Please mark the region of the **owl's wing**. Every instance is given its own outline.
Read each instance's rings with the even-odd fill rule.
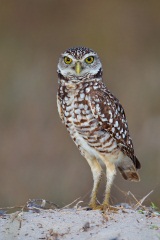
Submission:
[[[62,110],[61,101],[60,97],[59,96],[57,92],[57,102],[58,112],[60,117],[62,121],[63,124],[64,122],[64,115]]]
[[[108,132],[116,141],[118,146],[122,151],[124,154],[131,158],[133,162],[137,169],[140,168],[140,164],[138,160],[134,154],[134,152],[132,140],[129,133],[127,120],[125,114],[124,110],[118,99],[105,87],[101,89],[92,90],[90,93],[90,104],[91,110],[94,116],[97,118],[102,129]]]

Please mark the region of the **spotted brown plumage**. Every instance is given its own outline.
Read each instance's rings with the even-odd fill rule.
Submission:
[[[91,208],[96,209],[97,207],[96,196],[102,173],[102,169],[99,163],[101,160],[106,166],[107,181],[104,201],[101,207],[104,208],[109,205],[109,201],[110,189],[116,173],[116,167],[119,169],[123,177],[128,180],[139,181],[139,177],[137,171],[140,167],[140,164],[134,153],[133,143],[129,133],[127,121],[124,110],[118,99],[110,92],[102,81],[102,66],[99,57],[93,50],[82,47],[67,49],[60,57],[58,65],[58,77],[59,87],[57,97],[58,110],[63,123],[65,124],[70,135],[82,154],[90,165],[93,176],[94,183],[90,203]],[[67,57],[67,62],[65,62],[65,57]]]

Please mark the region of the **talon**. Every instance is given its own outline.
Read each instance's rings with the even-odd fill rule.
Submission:
[[[102,211],[105,212],[105,211],[117,213],[120,209],[120,208],[109,205],[103,204],[101,205],[102,207]]]
[[[88,205],[90,206],[86,208],[87,212],[89,210],[99,210],[103,212],[104,214],[107,210],[107,212],[112,212],[116,213],[122,208],[118,207],[115,207],[110,205],[104,204],[99,205],[95,204],[93,205]]]
[[[87,206],[86,211],[94,210],[90,207],[88,207]]]
[[[101,205],[98,204],[94,202],[95,203],[90,203],[89,205],[89,209],[92,210],[101,210]]]

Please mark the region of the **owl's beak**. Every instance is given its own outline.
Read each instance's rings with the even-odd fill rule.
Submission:
[[[80,74],[81,70],[82,70],[81,65],[81,64],[78,60],[75,65],[75,70],[77,74]]]

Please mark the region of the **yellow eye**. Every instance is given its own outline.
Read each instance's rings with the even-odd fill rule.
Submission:
[[[67,64],[71,64],[72,63],[72,59],[66,56],[64,58],[64,62]]]
[[[93,63],[94,59],[94,57],[92,56],[90,56],[86,58],[85,61],[85,62],[89,64]]]

